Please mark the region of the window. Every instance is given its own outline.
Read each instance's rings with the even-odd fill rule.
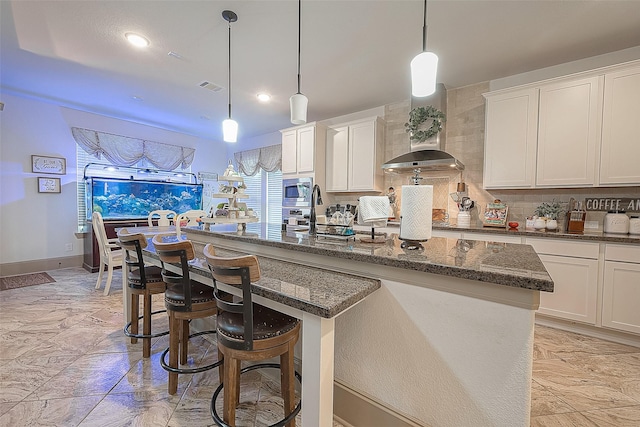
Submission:
[[[245,192],[249,197],[248,199],[243,199],[247,206],[255,211],[262,222],[275,223],[277,224],[282,222],[282,175],[281,171],[267,172],[261,169],[255,176],[243,176],[247,188]]]

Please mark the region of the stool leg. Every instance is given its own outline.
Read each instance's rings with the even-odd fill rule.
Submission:
[[[189,342],[189,335],[190,331],[189,326],[189,320],[182,320],[181,324],[182,332],[181,330],[180,349],[180,364],[185,365],[187,361]]]
[[[176,317],[174,311],[169,311],[170,342],[169,347],[169,366],[176,369],[178,365],[179,337],[180,331],[180,321]],[[178,377],[178,373],[169,372],[168,391],[171,396],[177,393]]]
[[[218,366],[219,374],[219,381],[220,383],[224,382],[224,363],[222,363]],[[224,355],[219,346],[218,347],[217,353],[218,355],[218,361],[223,361],[224,359]]]
[[[151,306],[152,308],[151,295],[146,291],[143,297],[143,335],[151,335]],[[143,338],[143,358],[150,358],[151,338]]]
[[[281,372],[281,392],[284,403],[284,412],[285,417],[289,415],[294,410],[295,406],[294,402],[295,400],[294,364],[294,351],[293,346],[290,342],[288,351],[280,356]],[[295,427],[295,418],[286,425],[286,427]]]
[[[131,303],[130,312],[131,322],[131,326],[130,330],[132,334],[138,334],[139,330],[139,324],[138,326],[139,320],[138,321],[139,313],[139,295],[132,292],[131,297]],[[137,338],[131,338],[131,343],[133,344],[137,343]]]
[[[237,401],[236,399],[239,395],[239,389],[240,361],[227,356],[225,359],[224,368],[224,375],[223,418],[224,422],[231,426],[235,426],[235,416]]]

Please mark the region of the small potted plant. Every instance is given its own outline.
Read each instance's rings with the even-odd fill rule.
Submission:
[[[541,218],[546,218],[546,228],[549,230],[553,230],[557,229],[558,224],[557,223],[558,218],[563,210],[562,205],[554,199],[551,203],[543,202],[535,209],[534,214]]]
[[[244,194],[246,189],[247,188],[245,183],[241,181],[237,188],[238,195],[239,194]]]

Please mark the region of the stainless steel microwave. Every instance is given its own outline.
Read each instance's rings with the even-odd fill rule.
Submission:
[[[286,207],[311,207],[311,191],[313,187],[313,178],[309,177],[300,177],[302,178],[287,179],[283,179],[282,205]]]

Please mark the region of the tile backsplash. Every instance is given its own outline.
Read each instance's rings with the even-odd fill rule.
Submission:
[[[605,198],[609,197],[628,198],[640,198],[640,187],[629,187],[561,189],[503,190],[486,191],[482,188],[483,174],[485,102],[482,94],[489,91],[489,82],[447,90],[447,107],[446,146],[442,148],[463,162],[465,166],[464,172],[435,172],[423,173],[424,183],[434,185],[434,208],[440,208],[440,204],[447,203],[442,208],[447,208],[452,222],[456,221],[458,211],[456,203],[447,195],[456,191],[456,184],[462,180],[467,184],[469,197],[476,202],[476,206],[471,212],[473,224],[481,225],[480,216],[485,205],[497,198],[509,206],[508,220],[523,223],[527,216],[531,216],[538,205],[542,202],[556,201],[567,204],[571,198],[581,201],[588,197]],[[408,135],[405,131],[403,124],[407,121],[411,102],[407,100],[385,106],[386,136],[384,162],[410,151]],[[385,189],[392,185],[401,198],[401,185],[409,185],[410,173],[385,175]],[[587,212],[586,221],[596,222],[601,230],[605,212]],[[564,220],[560,219],[558,224],[562,229]],[[441,201],[443,195],[446,202]]]

